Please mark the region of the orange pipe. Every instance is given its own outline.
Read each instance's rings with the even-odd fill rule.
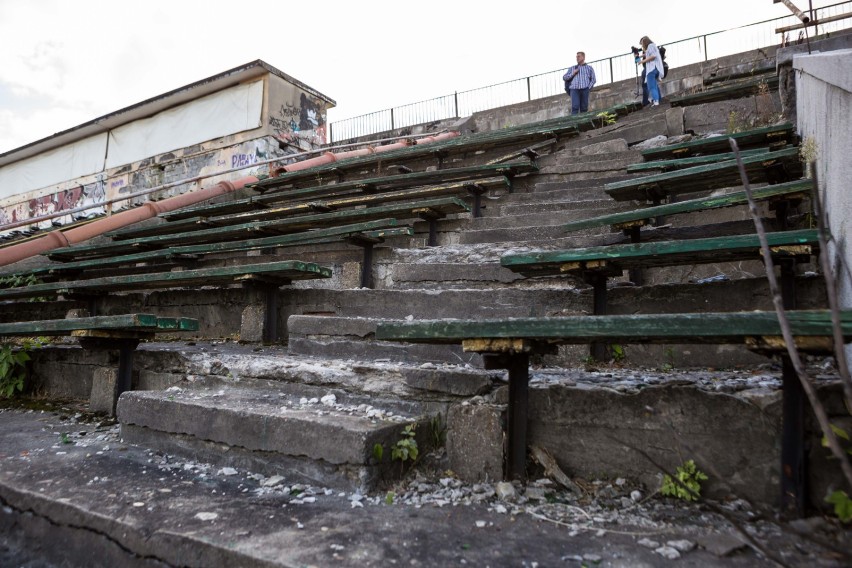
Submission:
[[[246,185],[260,180],[254,176],[249,176],[232,182],[222,181],[213,186],[159,201],[146,203],[141,206],[65,231],[55,230],[39,238],[8,247],[0,250],[0,266],[5,266],[56,249],[76,244],[107,232],[121,228],[155,216],[161,213],[178,209],[240,189]]]
[[[148,202],[139,207],[116,214],[73,229],[52,231],[42,237],[5,248],[0,250],[0,266],[5,266],[56,249],[76,244],[107,232],[119,229],[153,217],[161,213],[178,209],[228,193],[238,190],[248,184],[260,181],[254,176],[249,176],[232,182],[224,181],[213,186],[173,197],[159,202]],[[343,159],[390,151],[406,147],[413,143],[406,139],[392,144],[337,153],[326,152],[320,156],[285,166],[282,171],[298,171],[335,162]],[[460,132],[447,132],[417,140],[416,144],[427,144],[459,136]]]

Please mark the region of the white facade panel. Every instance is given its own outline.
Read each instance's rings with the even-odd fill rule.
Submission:
[[[249,84],[239,85],[162,112],[150,118],[136,121],[112,130],[109,135],[109,148],[106,167],[111,168],[128,164],[153,156],[240,132],[260,127],[263,98],[263,81],[259,80]]]
[[[66,181],[97,173],[103,170],[106,151],[107,133],[102,133],[0,168],[0,204],[11,197]]]

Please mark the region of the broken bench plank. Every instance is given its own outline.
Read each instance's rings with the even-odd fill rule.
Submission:
[[[713,209],[744,205],[748,203],[745,190],[726,194],[683,201],[580,220],[563,225],[564,231],[575,231],[590,228],[610,225],[617,228],[621,225],[629,223],[644,225],[655,217],[696,212]],[[752,190],[753,200],[758,201],[799,198],[808,195],[812,185],[812,181],[803,179]]]
[[[741,179],[736,159],[713,164],[694,167],[606,184],[605,191],[609,196],[618,201],[633,200],[643,200],[658,201],[673,194],[703,191],[741,185]],[[788,181],[802,177],[803,169],[797,147],[745,157],[741,160],[752,183]]]

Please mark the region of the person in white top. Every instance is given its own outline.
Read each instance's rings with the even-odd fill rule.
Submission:
[[[657,47],[648,36],[643,36],[640,41],[644,52],[644,57],[637,62],[645,65],[645,80],[647,84],[652,106],[658,106],[661,97],[658,82],[659,78],[663,73],[663,65],[662,58]]]

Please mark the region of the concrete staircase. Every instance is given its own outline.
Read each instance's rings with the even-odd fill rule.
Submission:
[[[560,226],[567,221],[636,208],[636,203],[615,203],[602,191],[605,183],[636,177],[626,173],[627,165],[641,161],[641,154],[627,146],[666,132],[665,108],[643,111],[623,118],[615,125],[584,133],[581,139],[558,144],[538,159],[540,172],[515,178],[513,193],[487,196],[482,218],[464,216],[439,222],[439,247],[422,247],[423,225],[417,224],[415,239],[398,239],[377,250],[376,289],[360,289],[304,283],[282,295],[282,317],[287,321],[287,355],[278,360],[261,357],[272,369],[296,359],[304,372],[306,360],[311,366],[336,365],[359,370],[357,380],[306,381],[297,371],[269,380],[261,373],[236,381],[218,376],[181,390],[127,393],[121,400],[119,411],[123,438],[132,443],[225,466],[245,468],[271,475],[279,473],[303,482],[369,490],[394,473],[375,456],[375,446],[392,447],[406,425],[415,424],[419,442],[428,447],[427,430],[446,427],[454,407],[471,396],[484,393],[494,401],[493,374],[483,370],[480,356],[445,346],[410,346],[373,340],[378,321],[404,319],[515,317],[590,313],[592,297],[587,286],[559,278],[525,280],[498,265],[500,256],[511,251],[589,246],[627,241],[625,236],[605,228],[566,234]],[[648,271],[645,282],[659,286],[634,287],[624,279],[613,282],[610,297],[611,313],[670,311],[673,301],[682,312],[771,308],[759,263],[744,265],[727,264]],[[676,360],[683,365],[760,365],[765,361],[744,350],[721,347],[650,346],[629,350],[625,364],[659,366],[660,361]],[[716,223],[722,232],[748,230],[743,211],[694,215],[673,221],[675,225],[699,226]],[[303,249],[335,263],[336,272],[358,256],[331,245]],[[581,366],[588,351],[572,346],[544,359],[545,365]],[[802,307],[822,305],[819,278],[801,277]],[[388,365],[396,376],[376,381],[373,365]],[[725,280],[703,285],[695,281],[724,273]],[[372,388],[382,383],[380,397]]]

